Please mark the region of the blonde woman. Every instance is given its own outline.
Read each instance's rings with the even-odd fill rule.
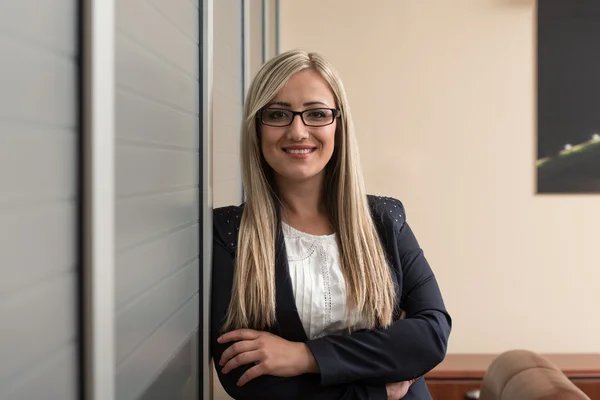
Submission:
[[[365,191],[350,110],[342,83],[332,65],[318,54],[291,50],[265,63],[252,83],[245,104],[241,134],[243,186],[247,200],[242,205],[215,209],[211,306],[211,350],[220,382],[234,399],[308,399],[312,400],[371,399],[431,399],[426,383],[420,378],[444,359],[451,328],[451,319],[446,309],[436,280],[408,224],[402,203],[395,198],[368,196]]]

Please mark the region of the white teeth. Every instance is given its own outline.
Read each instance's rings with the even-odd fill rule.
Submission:
[[[286,152],[293,154],[306,154],[312,152],[312,149],[285,149]]]

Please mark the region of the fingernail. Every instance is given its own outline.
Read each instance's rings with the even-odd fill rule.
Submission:
[[[220,343],[222,340],[222,336],[218,338],[217,341]]]

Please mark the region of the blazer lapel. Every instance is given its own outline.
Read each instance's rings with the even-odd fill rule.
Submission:
[[[304,342],[308,339],[306,335],[296,307],[291,280],[289,272],[289,267],[281,223],[278,226],[275,251],[276,263],[276,315],[279,334],[284,339],[297,342]]]

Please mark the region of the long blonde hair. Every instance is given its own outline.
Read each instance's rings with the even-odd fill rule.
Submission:
[[[241,135],[241,151],[242,177],[246,200],[240,226],[232,292],[224,330],[244,328],[264,329],[272,325],[276,319],[275,248],[280,204],[273,178],[273,172],[262,156],[256,121],[256,114],[271,101],[282,88],[291,76],[305,69],[311,69],[319,73],[330,86],[341,114],[337,124],[334,153],[326,168],[326,178],[325,205],[339,238],[341,268],[346,283],[348,308],[356,310],[364,317],[371,328],[388,326],[392,321],[395,305],[395,289],[388,264],[374,224],[371,217],[366,195],[352,119],[344,88],[338,74],[331,64],[318,54],[295,50],[279,55],[267,62],[258,72],[249,89],[244,108]]]

